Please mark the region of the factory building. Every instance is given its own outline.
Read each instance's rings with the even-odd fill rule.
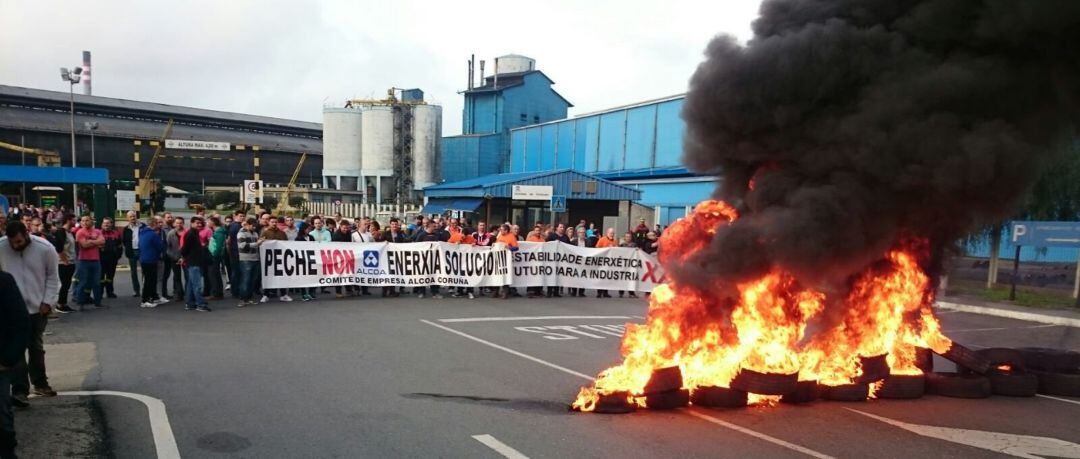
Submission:
[[[418,89],[400,90],[400,97],[392,88],[384,100],[358,99],[346,101],[343,107],[323,107],[323,143],[322,183],[325,188],[342,191],[342,196],[356,198],[365,203],[390,204],[419,203],[421,189],[440,182],[441,138],[442,111],[440,106],[425,103],[423,92]]]
[[[572,118],[511,129],[511,172],[534,172],[571,169],[641,191],[634,217],[641,215],[654,222],[665,225],[683,216],[699,202],[708,198],[716,187],[716,178],[692,174],[681,162],[682,146],[685,123],[680,116],[684,100],[683,94],[579,115]]]
[[[535,60],[524,56],[509,54],[494,59],[493,75],[485,75],[485,61],[480,61],[480,86],[474,86],[472,59],[469,64],[469,83],[463,94],[465,99],[462,122],[462,135],[443,137],[442,177],[444,182],[453,182],[482,176],[510,171],[510,129],[565,118],[571,103],[551,88],[555,82],[537,68]]]
[[[63,167],[70,167],[72,158],[70,102],[74,101],[75,161],[78,167],[106,168],[114,189],[133,189],[136,168],[145,170],[169,120],[173,121],[172,129],[164,144],[153,175],[165,185],[188,191],[200,191],[205,186],[237,186],[257,174],[268,184],[286,184],[295,170],[302,153],[308,153],[308,158],[297,178],[302,186],[320,182],[322,163],[322,125],[315,123],[123,99],[0,85],[0,142],[56,152]],[[0,182],[0,192],[13,202],[33,198],[24,193],[22,183]],[[0,148],[0,165],[34,164],[34,157]],[[60,202],[70,206],[70,190],[68,183],[61,183],[69,192],[59,194]]]

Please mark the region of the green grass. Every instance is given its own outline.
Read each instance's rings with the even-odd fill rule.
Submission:
[[[958,284],[951,284],[947,292],[948,295],[964,296],[979,299],[985,301],[1029,307],[1038,308],[1058,309],[1073,308],[1075,301],[1068,292],[1017,286],[1016,301],[1009,301],[1010,286],[1006,284],[997,284],[991,289],[986,289],[984,284],[967,282],[962,282]]]

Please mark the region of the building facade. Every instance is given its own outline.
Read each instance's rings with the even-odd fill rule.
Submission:
[[[464,90],[465,102],[462,117],[462,135],[443,137],[442,177],[444,182],[453,182],[486,175],[510,171],[510,129],[565,118],[568,110],[573,105],[552,88],[554,81],[535,67],[535,60],[517,55],[507,55],[496,58],[495,74],[481,77],[482,85]]]
[[[690,173],[681,161],[683,136],[686,126],[680,115],[684,100],[683,94],[609,109],[560,120],[512,129],[510,135],[510,172],[525,172],[570,169],[600,177],[639,190],[642,197],[635,203],[653,210],[653,221],[665,225],[684,215],[699,202],[709,197],[716,188],[716,178],[700,176]]]

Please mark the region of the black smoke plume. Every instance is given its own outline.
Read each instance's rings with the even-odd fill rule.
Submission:
[[[910,236],[929,239],[932,244],[948,243],[980,225],[1009,216],[1043,169],[1056,142],[1075,134],[1080,89],[1080,0],[766,0],[753,26],[754,36],[745,46],[724,35],[709,43],[705,59],[692,78],[683,113],[688,126],[684,158],[693,170],[722,177],[716,196],[740,208],[741,219],[717,231],[707,249],[667,267],[676,280],[705,288],[720,279],[734,281],[756,278],[775,266],[789,271],[806,284],[839,286],[851,275],[877,260],[901,239]]]

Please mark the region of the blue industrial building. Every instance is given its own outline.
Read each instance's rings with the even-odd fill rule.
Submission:
[[[510,171],[510,161],[509,131],[514,128],[565,118],[572,104],[552,89],[553,81],[541,71],[535,69],[535,60],[517,55],[507,55],[496,58],[495,74],[486,77],[481,74],[482,85],[464,90],[465,104],[463,112],[462,135],[443,137],[443,160],[442,169],[444,182],[451,182]]]
[[[686,127],[680,115],[685,96],[677,95],[566,118],[571,104],[551,88],[552,80],[536,69],[533,59],[511,55],[499,58],[502,70],[495,75],[481,78],[484,85],[464,91],[463,135],[443,138],[443,175],[445,187],[439,195],[446,200],[445,191],[460,189],[455,183],[494,175],[569,170],[640,191],[633,204],[620,205],[616,212],[605,216],[617,216],[618,225],[630,227],[639,217],[664,226],[685,215],[699,202],[710,197],[717,185],[717,178],[692,174],[681,162],[683,137]]]
[[[685,124],[680,115],[685,96],[679,95],[605,110],[556,121],[523,127],[511,130],[511,172],[529,172],[570,168],[640,190],[641,198],[635,203],[653,210],[653,222],[666,225],[685,214],[700,201],[708,198],[716,187],[716,178],[691,174],[681,162],[682,146]]]

